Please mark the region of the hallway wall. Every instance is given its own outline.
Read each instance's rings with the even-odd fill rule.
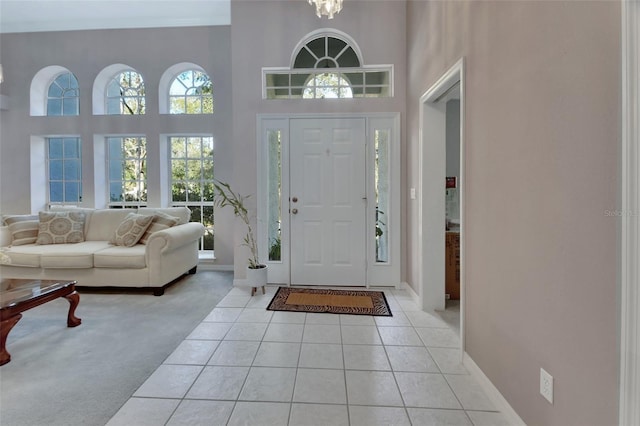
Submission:
[[[617,220],[606,213],[618,206],[620,117],[620,6],[618,2],[595,2],[409,1],[407,6],[408,106],[407,130],[408,186],[418,187],[418,98],[463,55],[466,61],[465,113],[466,177],[466,292],[465,325],[466,351],[528,425],[617,425],[618,396],[617,283]],[[539,372],[541,367],[555,377],[555,403],[551,405],[539,395]],[[418,203],[412,199],[408,207],[408,249],[411,254],[417,244]],[[407,280],[417,290],[418,264],[409,256]]]

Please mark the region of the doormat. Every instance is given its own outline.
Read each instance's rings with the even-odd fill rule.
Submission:
[[[365,291],[295,288],[280,286],[266,310],[300,312],[346,314],[380,316],[392,316],[391,312],[384,293],[379,291]]]

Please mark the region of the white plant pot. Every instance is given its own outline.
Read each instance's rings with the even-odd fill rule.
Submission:
[[[246,284],[248,287],[257,288],[263,287],[267,285],[268,269],[267,265],[262,265],[262,268],[251,268],[247,267],[246,272]]]

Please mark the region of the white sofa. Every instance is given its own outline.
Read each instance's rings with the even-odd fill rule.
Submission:
[[[57,279],[77,280],[77,287],[110,287],[145,288],[153,291],[153,295],[162,295],[167,286],[186,273],[194,274],[198,263],[198,249],[200,239],[204,233],[203,225],[196,222],[189,222],[190,210],[186,207],[157,209],[150,208],[130,209],[72,209],[86,213],[83,242],[59,244],[28,244],[11,246],[12,236],[8,226],[0,226],[0,248],[10,259],[10,264],[0,264],[0,278]],[[145,244],[136,244],[130,247],[112,245],[109,241],[126,216],[132,212],[148,215],[160,212],[180,219],[176,225],[150,234]]]

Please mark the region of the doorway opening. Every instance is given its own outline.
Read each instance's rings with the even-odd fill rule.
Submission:
[[[420,197],[418,210],[420,239],[418,243],[419,273],[418,295],[422,309],[426,311],[444,311],[447,306],[447,295],[452,296],[451,287],[447,293],[447,277],[454,289],[459,288],[460,331],[461,353],[464,353],[464,305],[465,283],[464,267],[465,205],[465,170],[464,121],[464,58],[460,60],[446,72],[420,99],[420,124],[419,167]],[[447,261],[451,263],[448,275],[446,265]]]

